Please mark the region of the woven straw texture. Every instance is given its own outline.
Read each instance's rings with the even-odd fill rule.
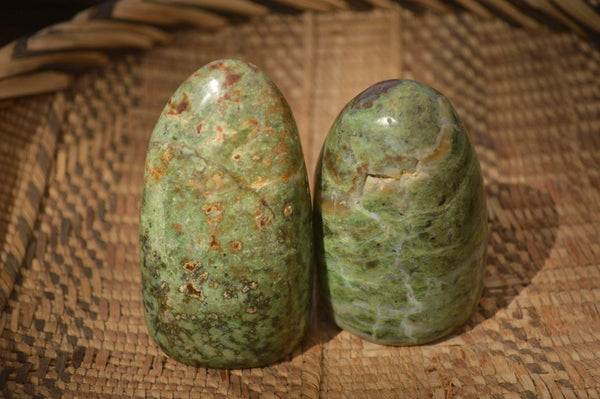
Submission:
[[[600,398],[600,51],[597,44],[573,32],[548,30],[542,26],[523,28],[495,18],[484,19],[467,11],[418,12],[394,6],[390,9],[292,14],[273,13],[213,32],[191,30],[176,32],[170,45],[114,57],[105,67],[81,74],[70,88],[53,94],[10,100],[0,106],[0,305],[0,395],[8,397],[200,397],[413,398],[417,397]],[[165,356],[149,336],[143,319],[138,254],[138,216],[145,154],[150,132],[164,104],[181,81],[203,64],[222,57],[240,58],[254,62],[274,80],[290,103],[299,126],[309,174],[313,174],[320,147],[335,116],[348,100],[370,85],[384,79],[403,77],[429,84],[450,98],[474,140],[486,183],[490,234],[484,294],[477,312],[461,330],[435,344],[396,348],[370,344],[334,326],[315,306],[311,328],[302,345],[289,357],[270,367],[230,371],[187,367]]]

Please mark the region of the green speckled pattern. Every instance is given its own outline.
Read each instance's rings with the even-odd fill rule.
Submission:
[[[317,170],[315,201],[315,229],[320,289],[324,304],[339,326],[373,342],[392,345],[402,345],[424,343],[440,338],[465,322],[476,308],[482,291],[487,237],[487,216],[480,165],[466,131],[446,98],[427,86],[409,80],[391,80],[374,85],[357,96],[342,110],[326,138]]]
[[[254,367],[272,363],[290,353],[302,339],[309,321],[313,257],[310,196],[302,151],[295,122],[286,101],[272,82],[253,65],[233,60],[220,60],[207,65],[190,76],[175,92],[164,109],[151,136],[147,157],[140,223],[140,244],[142,287],[146,320],[151,335],[167,354],[186,364],[222,368]]]

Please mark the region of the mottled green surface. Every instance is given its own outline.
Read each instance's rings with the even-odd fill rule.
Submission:
[[[303,157],[296,126],[288,106],[281,94],[271,81],[253,65],[233,60],[223,60],[211,63],[194,73],[176,91],[163,111],[151,136],[147,157],[140,223],[141,269],[145,316],[150,333],[167,354],[186,364],[223,368],[251,367],[269,364],[290,353],[300,341],[308,324],[312,283],[311,270],[313,258],[310,197]]]
[[[447,99],[429,87],[412,81],[394,80],[380,83],[361,93],[344,108],[334,123],[326,139],[317,171],[315,202],[315,230],[320,288],[323,301],[338,325],[368,340],[383,344],[402,345],[428,342],[441,337],[465,322],[477,306],[481,293],[487,234],[487,218],[480,166],[468,135]]]

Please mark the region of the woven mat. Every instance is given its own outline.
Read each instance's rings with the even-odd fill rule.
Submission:
[[[82,75],[71,89],[55,94],[14,100],[0,107],[0,261],[0,303],[5,304],[0,316],[0,392],[6,397],[330,397],[382,398],[447,397],[600,397],[600,50],[573,33],[521,29],[495,19],[483,21],[467,13],[417,14],[396,8],[382,11],[287,15],[274,14],[214,33],[181,32],[170,46],[119,57],[105,68]],[[270,367],[228,371],[188,367],[167,358],[149,337],[143,318],[137,241],[139,201],[146,147],[152,127],[169,96],[184,78],[208,61],[225,57],[243,58],[259,65],[281,87],[297,118],[309,173],[313,172],[322,141],[337,113],[350,98],[377,81],[394,77],[413,78],[436,88],[452,100],[474,140],[485,178],[490,225],[485,291],[477,312],[463,329],[431,345],[395,348],[370,344],[337,328],[317,310],[307,338],[292,356]]]

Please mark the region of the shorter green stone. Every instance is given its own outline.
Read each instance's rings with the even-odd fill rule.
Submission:
[[[339,326],[370,341],[383,344],[402,345],[425,343],[442,337],[464,323],[476,309],[482,291],[487,242],[487,216],[481,171],[474,149],[465,129],[448,100],[436,91],[422,84],[406,80],[390,80],[372,86],[350,101],[336,119],[325,141],[317,169],[315,193],[315,233],[320,291],[323,303]]]
[[[146,321],[150,334],[168,355],[186,364],[222,368],[242,368],[268,365],[291,353],[301,340],[309,323],[312,284],[313,246],[310,197],[305,166],[296,125],[287,103],[272,81],[253,65],[234,60],[219,60],[204,66],[183,82],[166,105],[152,133],[147,155],[140,219],[140,243],[141,279]]]

